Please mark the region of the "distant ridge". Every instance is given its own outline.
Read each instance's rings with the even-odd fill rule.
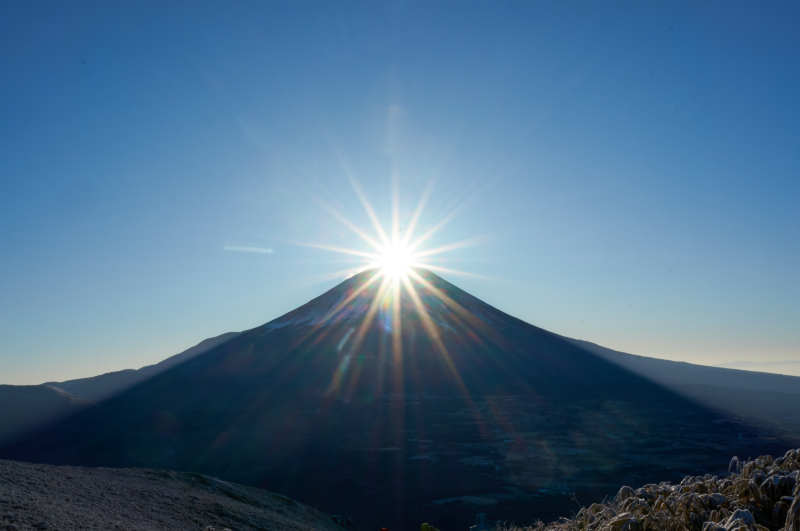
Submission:
[[[176,355],[171,356],[160,362],[137,369],[130,369],[111,372],[96,376],[58,382],[49,382],[37,385],[0,385],[0,405],[6,406],[0,414],[0,444],[8,442],[17,437],[68,416],[94,403],[101,401],[121,392],[159,373],[211,349],[236,336],[239,332],[228,332],[205,340]]]
[[[138,369],[127,369],[105,373],[97,376],[81,378],[58,382],[47,382],[42,385],[61,390],[78,399],[93,402],[103,400],[163,371],[168,369],[199,354],[203,353],[236,336],[239,332],[227,332],[214,337],[208,338],[182,352],[169,357],[155,364],[144,366]]]

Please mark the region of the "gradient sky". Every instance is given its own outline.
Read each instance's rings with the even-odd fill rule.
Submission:
[[[2,65],[0,139],[0,383],[31,383],[82,376],[155,362],[209,336],[259,325],[294,308],[338,282],[328,274],[347,266],[338,255],[296,245],[306,241],[359,247],[358,239],[321,208],[320,200],[334,205],[360,225],[369,225],[347,178],[354,174],[382,218],[388,221],[392,178],[398,183],[402,218],[408,218],[427,182],[436,181],[421,225],[430,226],[457,207],[457,215],[435,236],[432,246],[475,237],[481,243],[447,254],[447,264],[478,276],[443,276],[493,305],[544,328],[625,351],[694,362],[800,374],[800,31],[800,3],[748,2],[420,2],[211,2],[11,2],[0,5],[0,60]],[[259,247],[273,252],[246,252],[238,247]]]

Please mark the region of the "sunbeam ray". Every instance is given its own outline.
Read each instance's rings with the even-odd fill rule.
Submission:
[[[363,319],[361,324],[356,332],[352,343],[351,352],[358,352],[366,334],[373,320],[388,286],[388,280],[384,278],[375,295],[366,314]],[[356,364],[354,368],[351,372],[350,381],[346,396],[347,399],[353,391],[357,383],[360,376],[360,365]]]
[[[483,332],[495,339],[496,333],[482,321],[455,301],[445,293],[416,272],[412,270],[408,275],[411,277],[432,293],[443,302],[459,317],[468,323],[474,330],[478,330]]]
[[[352,277],[372,268],[368,264],[358,263],[361,265],[349,268],[341,269],[314,277],[312,278],[317,282],[321,282]]]
[[[372,207],[362,190],[357,180],[353,177],[350,177],[350,183],[372,223],[375,230],[382,242],[384,246],[388,246],[391,243],[388,237]]]
[[[403,279],[404,286],[416,308],[418,314],[422,323],[435,346],[440,353],[447,366],[459,387],[466,393],[466,388],[440,336],[438,329],[431,319],[426,309],[415,288],[407,277]]]
[[[356,234],[377,251],[382,250],[382,245],[376,240],[371,237],[364,231],[351,222],[331,206],[324,202],[320,201],[322,207],[339,221]]]
[[[473,278],[479,278],[484,279],[488,277],[475,273],[467,272],[462,270],[445,267],[434,264],[427,262],[416,262],[415,267],[421,268],[436,272],[444,273],[461,276]]]
[[[404,233],[403,238],[401,241],[402,245],[407,247],[409,246],[409,242],[412,237],[417,224],[427,202],[433,187],[433,181],[430,181],[426,186],[410,220],[407,228]]]
[[[391,237],[391,242],[395,243],[399,241],[399,191],[396,178],[393,177],[392,182],[392,208]]]
[[[419,248],[420,246],[442,228],[448,224],[456,215],[460,207],[457,207],[435,225],[429,229],[407,246],[412,252]]]
[[[438,328],[431,318],[409,277],[405,277],[403,281],[407,292],[411,298],[415,306],[421,321],[433,343],[441,355],[449,372],[473,416],[480,431],[485,434],[486,428],[479,410],[475,405],[467,388],[453,360],[440,336]]]
[[[449,244],[419,252],[413,254],[415,258],[422,258],[427,256],[431,256],[454,250],[462,248],[476,245],[480,242],[480,238],[471,238]]]

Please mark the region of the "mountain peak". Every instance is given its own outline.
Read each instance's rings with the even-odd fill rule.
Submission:
[[[378,269],[370,269],[351,276],[321,295],[292,311],[264,325],[264,330],[275,330],[290,326],[326,328],[345,324],[361,328],[363,334],[372,327],[391,334],[405,326],[420,328],[422,332],[436,335],[449,332],[465,332],[473,335],[481,330],[490,335],[494,332],[489,324],[506,315],[450,283],[428,269],[414,267],[407,275],[400,277],[385,275]]]

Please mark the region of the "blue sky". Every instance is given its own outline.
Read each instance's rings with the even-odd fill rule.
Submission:
[[[392,178],[400,192],[401,217],[407,220],[427,182],[435,182],[421,225],[431,226],[458,206],[456,217],[435,236],[432,246],[480,236],[480,244],[448,253],[447,264],[477,276],[447,278],[493,305],[539,326],[630,352],[694,362],[800,374],[800,116],[799,9],[796,3],[411,2],[87,3],[5,2],[0,9],[1,64],[0,177],[0,371],[2,383],[31,383],[82,376],[155,362],[213,334],[255,326],[286,312],[337,283],[327,275],[346,266],[337,255],[296,245],[302,241],[357,246],[358,240],[319,206],[330,202],[361,226],[369,224],[346,177],[355,174],[382,219],[389,220]],[[235,246],[270,248],[271,254],[225,250]]]

